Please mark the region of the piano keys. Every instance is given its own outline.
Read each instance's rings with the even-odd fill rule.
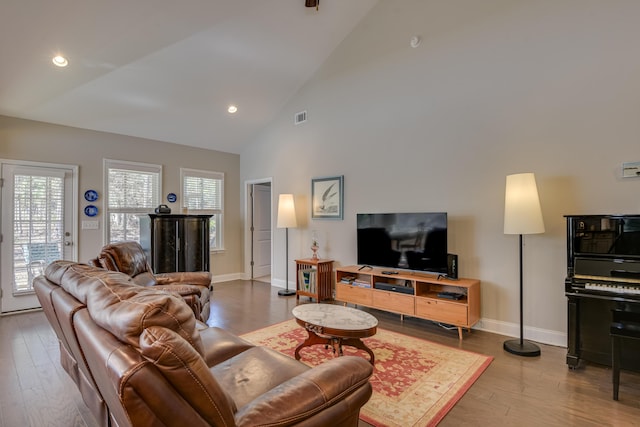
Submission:
[[[618,284],[602,283],[594,283],[587,282],[585,285],[585,289],[589,291],[594,291],[615,294],[627,295],[628,294],[636,295],[640,295],[640,286],[630,286]]]

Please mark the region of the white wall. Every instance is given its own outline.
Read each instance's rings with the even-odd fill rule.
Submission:
[[[310,230],[319,230],[321,254],[345,265],[356,263],[356,216],[357,212],[447,211],[449,215],[449,251],[459,255],[461,276],[482,279],[482,327],[514,335],[518,334],[518,237],[502,234],[505,175],[528,171],[536,173],[547,233],[525,237],[525,337],[563,345],[566,332],[566,304],[564,284],[566,265],[564,214],[637,213],[639,209],[640,179],[621,179],[621,163],[640,160],[638,140],[640,136],[640,57],[638,53],[640,2],[587,0],[482,0],[427,1],[423,0],[381,0],[324,64],[317,74],[290,102],[275,122],[241,154],[241,181],[273,176],[273,202],[281,192],[295,193],[301,227],[290,231],[290,259],[310,256]],[[345,175],[345,217],[343,221],[310,220],[310,181],[313,176]],[[284,230],[274,229],[274,279],[284,283]],[[308,110],[308,123],[293,126],[294,112]],[[422,37],[421,45],[413,50],[408,42],[414,34]]]

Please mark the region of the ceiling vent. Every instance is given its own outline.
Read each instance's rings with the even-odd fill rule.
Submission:
[[[307,111],[305,110],[306,111],[302,111],[295,114],[294,119],[294,124],[297,125],[306,122],[307,118]]]

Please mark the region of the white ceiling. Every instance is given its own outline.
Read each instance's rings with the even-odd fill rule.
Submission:
[[[304,7],[304,0],[3,0],[0,10],[0,44],[4,62],[0,68],[0,115],[17,117],[237,153],[274,118],[287,102],[375,4],[378,0],[321,0],[319,10]],[[66,69],[56,68],[50,60],[57,52],[67,56],[70,63]],[[237,105],[239,110],[234,116],[226,112],[229,104]]]

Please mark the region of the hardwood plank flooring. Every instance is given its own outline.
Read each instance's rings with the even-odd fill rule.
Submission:
[[[407,317],[402,322],[398,315],[375,310],[364,309],[378,318],[380,327],[458,348],[494,356],[492,364],[441,422],[439,426],[640,426],[640,374],[626,371],[621,374],[620,401],[612,401],[611,369],[591,363],[573,372],[565,364],[566,349],[541,344],[542,356],[535,358],[523,358],[504,352],[501,346],[506,337],[481,331],[465,332],[463,341],[459,341],[456,330],[446,330],[430,322]],[[0,318],[0,427],[29,426],[33,427],[56,426],[93,427],[97,424],[86,408],[75,385],[60,366],[57,340],[42,311]],[[296,297],[278,297],[276,289],[264,282],[233,281],[214,285],[210,324],[241,334],[292,318],[291,311],[296,304]],[[310,302],[306,297],[301,302]]]

